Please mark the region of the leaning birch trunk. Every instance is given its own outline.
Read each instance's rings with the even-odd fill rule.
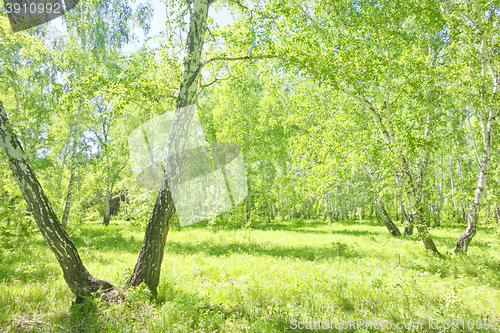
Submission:
[[[179,152],[183,150],[182,143],[172,139],[176,137],[181,138],[183,133],[191,122],[193,115],[188,106],[195,104],[198,77],[201,67],[201,54],[207,27],[209,0],[193,0],[190,4],[190,27],[186,44],[186,54],[184,58],[175,115],[172,126],[168,148],[169,152]],[[145,283],[152,292],[156,293],[159,282],[165,244],[169,229],[175,210],[174,202],[171,189],[164,175],[160,188],[150,219],[147,226],[144,240],[133,273],[126,285],[130,287]],[[171,168],[183,166],[179,165],[171,166],[172,161],[168,159],[165,166],[165,172]]]
[[[482,105],[479,109],[478,115],[482,126],[483,142],[483,149],[479,172],[477,185],[474,198],[467,215],[467,228],[459,238],[455,249],[455,253],[459,253],[466,252],[471,241],[476,233],[481,205],[484,200],[488,177],[488,173],[491,159],[492,149],[494,138],[494,127],[496,123],[497,105],[496,98],[496,94],[498,90],[499,80],[497,69],[494,68],[493,59],[490,58],[490,51],[487,47],[488,43],[486,39],[486,35],[482,23],[483,13],[480,8],[478,0],[475,0],[476,23],[476,27],[481,37],[481,46],[480,50],[481,54],[482,70],[481,76],[485,77],[487,69],[490,73],[493,86],[492,94],[490,100],[482,92],[480,97]]]
[[[61,220],[61,224],[65,229],[66,227],[69,216],[72,200],[72,194],[74,185],[75,177],[76,161],[77,149],[78,143],[80,136],[79,126],[80,116],[83,106],[83,98],[79,102],[78,111],[76,116],[72,144],[72,150],[70,172],[70,176],[67,193],[65,204],[65,206]]]
[[[19,141],[9,125],[8,117],[0,101],[0,145],[8,159],[9,166],[27,204],[29,209],[33,215],[42,235],[57,259],[62,269],[64,278],[69,287],[78,300],[81,296],[87,296],[102,289],[108,289],[113,287],[109,282],[96,279],[87,271],[83,264],[76,248],[66,232],[62,227],[47,198],[30,165],[27,157]]]
[[[378,195],[376,195],[375,200],[377,209],[382,220],[388,230],[393,236],[397,237],[401,236],[401,233],[397,226],[394,224],[386,210],[382,200],[378,198]]]
[[[467,214],[467,228],[459,238],[455,249],[455,253],[466,252],[471,241],[475,235],[477,230],[477,226],[481,205],[484,200],[487,184],[489,167],[491,159],[493,136],[493,128],[495,121],[495,112],[492,107],[489,113],[489,116],[487,120],[482,117],[481,121],[483,128],[483,140],[484,142],[483,155],[480,166],[477,185],[474,198]]]

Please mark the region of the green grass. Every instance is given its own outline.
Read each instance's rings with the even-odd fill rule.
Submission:
[[[444,331],[479,331],[467,328],[468,319],[493,321],[500,319],[500,234],[497,227],[484,227],[479,231],[466,256],[460,257],[449,255],[442,259],[426,253],[417,237],[401,239],[391,237],[385,228],[373,222],[338,222],[330,225],[322,221],[294,220],[255,224],[246,229],[233,229],[223,223],[216,225],[199,224],[171,231],[168,237],[157,298],[153,299],[146,288],[131,290],[122,302],[108,303],[101,299],[88,300],[82,304],[73,304],[73,296],[65,284],[59,265],[37,232],[6,248],[0,248],[0,332],[62,332],[66,331],[111,332],[309,332],[313,330],[291,329],[291,319],[299,322],[329,320],[335,322],[347,322],[356,320],[398,322],[422,322],[425,328],[433,321],[465,320],[465,330],[452,328]],[[130,274],[142,243],[144,227],[114,220],[109,227],[91,223],[70,227],[69,231],[86,266],[93,275],[122,287]],[[431,230],[441,253],[451,252],[462,229],[456,227]],[[343,332],[382,332],[376,329],[348,329]],[[483,328],[480,332],[499,331]],[[385,331],[409,331],[393,329]]]

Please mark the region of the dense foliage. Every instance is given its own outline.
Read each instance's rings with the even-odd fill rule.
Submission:
[[[498,250],[491,248],[492,261],[478,259],[477,255],[491,239],[497,239],[500,220],[500,160],[498,95],[500,62],[499,25],[500,4],[494,1],[315,1],[215,1],[213,7],[230,9],[234,20],[222,28],[211,18],[203,46],[201,71],[196,76],[195,102],[206,142],[237,142],[244,158],[248,194],[243,203],[204,223],[245,230],[259,224],[272,229],[298,219],[314,219],[319,233],[343,230],[344,223],[386,227],[383,241],[400,243],[419,266],[426,259],[453,271],[441,256],[473,252],[483,267],[497,263]],[[128,134],[146,122],[177,108],[186,58],[180,55],[189,46],[187,16],[194,1],[168,1],[165,32],[155,37],[157,44],[126,53],[123,47],[151,28],[152,5],[127,1],[85,0],[62,18],[60,30],[51,24],[12,34],[6,15],[0,15],[0,100],[10,119],[10,128],[18,136],[33,169],[62,225],[72,232],[94,231],[95,221],[114,228],[142,228],[150,219],[158,190],[138,187],[129,154]],[[8,167],[9,156],[0,152],[0,262],[31,242],[38,242],[35,222]],[[375,300],[337,297],[344,311],[374,304]],[[353,244],[329,243],[329,251],[334,247],[346,257],[364,252]],[[413,258],[424,255],[412,243],[418,238],[425,249],[440,257]],[[250,303],[242,302],[246,320],[253,321]],[[10,266],[2,264],[1,278],[11,281]],[[395,250],[387,247],[380,256],[392,256]],[[76,245],[85,247],[94,241],[80,239]],[[374,289],[389,283],[381,276]],[[290,311],[297,311],[302,301],[296,300]],[[394,320],[411,314],[393,312]],[[416,295],[421,308],[427,298]],[[465,259],[461,259],[465,271],[471,269]],[[228,309],[207,307],[230,314]],[[410,288],[410,277],[405,277],[406,288]],[[385,238],[392,234],[403,241]],[[185,294],[188,303],[197,299]],[[437,274],[434,268],[425,271]]]

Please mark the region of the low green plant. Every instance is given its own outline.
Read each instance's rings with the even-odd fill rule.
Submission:
[[[446,255],[443,259],[426,253],[417,239],[391,237],[384,228],[373,221],[340,221],[329,224],[321,220],[277,220],[270,224],[265,219],[253,221],[251,228],[238,228],[226,223],[226,219],[216,219],[210,231],[205,222],[171,230],[167,240],[158,294],[155,299],[144,285],[123,292],[123,296],[109,301],[95,297],[76,304],[65,283],[57,263],[38,233],[34,233],[12,248],[2,248],[0,261],[0,328],[8,332],[20,331],[151,332],[293,332],[291,321],[304,322],[326,319],[338,323],[353,321],[420,322],[426,327],[437,321],[465,321],[465,329],[447,331],[476,332],[467,327],[467,319],[496,321],[500,307],[500,246],[498,242],[498,228],[492,225],[480,229],[466,256]],[[142,243],[144,226],[116,219],[108,228],[94,222],[68,226],[68,230],[90,272],[119,286],[123,286],[133,267]],[[430,230],[440,251],[450,253],[461,230],[447,226]],[[369,328],[343,331],[352,332],[377,332]],[[494,332],[491,328],[480,332]]]

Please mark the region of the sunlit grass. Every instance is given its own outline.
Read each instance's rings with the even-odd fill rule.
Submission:
[[[292,331],[290,320],[348,322],[352,320],[403,322],[423,322],[424,326],[436,320],[465,320],[466,326],[469,319],[500,319],[500,252],[498,231],[495,227],[483,228],[474,239],[467,256],[459,257],[448,255],[442,259],[426,253],[417,237],[401,239],[391,237],[385,228],[373,222],[335,222],[293,220],[253,224],[250,228],[238,229],[230,227],[221,222],[215,225],[200,224],[180,229],[175,228],[169,233],[157,299],[152,299],[145,287],[130,291],[123,302],[107,304],[101,299],[72,306],[73,297],[63,279],[57,263],[38,233],[25,239],[12,249],[3,249],[0,255],[0,331],[65,331],[71,327],[92,332],[110,331],[191,332],[263,332]],[[121,287],[130,275],[142,242],[144,227],[115,220],[109,227],[91,223],[70,227],[69,231],[86,266],[93,275]],[[441,253],[451,252],[461,231],[456,227],[431,230]]]

